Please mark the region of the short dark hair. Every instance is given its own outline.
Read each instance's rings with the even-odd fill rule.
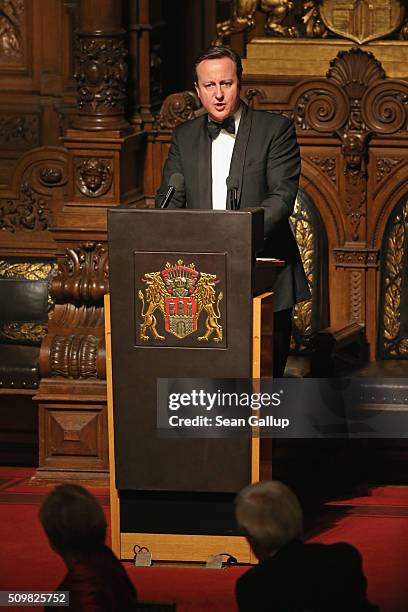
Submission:
[[[66,484],[59,486],[46,497],[39,511],[39,518],[53,548],[61,554],[66,551],[85,552],[95,550],[104,545],[107,524],[103,509],[100,504],[91,493],[79,485]]]
[[[236,66],[236,70],[238,81],[241,82],[242,73],[243,71],[242,62],[240,57],[234,50],[229,47],[225,46],[218,45],[216,46],[211,46],[199,56],[197,58],[194,63],[194,81],[196,84],[198,80],[197,75],[197,65],[206,60],[216,59],[220,59],[226,57],[232,60]]]

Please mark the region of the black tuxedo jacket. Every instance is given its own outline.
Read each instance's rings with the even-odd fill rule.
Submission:
[[[295,303],[308,299],[310,295],[297,245],[288,219],[292,213],[297,193],[300,170],[300,158],[294,126],[290,120],[280,115],[250,109],[242,102],[242,112],[230,167],[230,184],[237,188],[238,208],[264,207],[264,250],[259,256],[279,258],[285,260],[286,265],[279,273],[274,286],[275,299],[274,306],[275,311],[292,307]],[[156,197],[156,206],[160,204],[167,190],[171,174],[181,173],[185,180],[185,189],[177,191],[170,206],[208,210],[212,209],[211,142],[207,129],[208,116],[206,114],[176,127],[164,169],[161,185]]]
[[[378,612],[378,608],[368,602],[366,592],[366,580],[362,568],[362,561],[359,553],[351,544],[341,543],[329,545],[313,543],[305,544],[300,541],[294,541],[281,549],[273,556],[248,571],[238,579],[236,587],[236,597],[240,612]]]

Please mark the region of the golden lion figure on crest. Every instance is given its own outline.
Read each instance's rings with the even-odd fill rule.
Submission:
[[[265,28],[268,33],[285,36],[293,34],[291,30],[293,29],[282,24],[290,11],[294,8],[294,4],[293,0],[233,0],[233,12],[232,19],[217,24],[217,38],[213,44],[222,44],[223,38],[255,27],[255,14],[258,9],[267,14],[267,20]]]

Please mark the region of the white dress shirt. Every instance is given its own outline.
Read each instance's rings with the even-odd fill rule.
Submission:
[[[225,210],[227,207],[227,187],[226,180],[229,175],[232,156],[241,116],[241,105],[234,115],[235,127],[235,134],[232,134],[222,129],[217,137],[212,142],[212,207],[216,210]]]

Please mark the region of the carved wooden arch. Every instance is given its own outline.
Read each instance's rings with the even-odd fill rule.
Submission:
[[[302,158],[302,168],[300,180],[300,186],[306,193],[319,212],[328,237],[328,243],[331,247],[343,245],[345,238],[345,230],[343,216],[338,204],[338,193],[336,189],[330,182],[313,163],[306,158]]]
[[[68,180],[67,172],[68,156],[68,152],[64,147],[46,146],[33,149],[25,153],[20,159],[16,165],[8,190],[11,195],[18,196],[21,184],[28,172],[31,170],[31,177],[35,182],[32,186],[38,189],[39,193],[50,193],[51,189],[65,185]]]
[[[380,249],[382,245],[384,236],[389,218],[395,209],[400,203],[403,198],[408,195],[408,162],[397,168],[393,172],[389,174],[381,193],[381,201],[383,202],[370,224],[368,236],[369,242],[374,247]]]

